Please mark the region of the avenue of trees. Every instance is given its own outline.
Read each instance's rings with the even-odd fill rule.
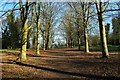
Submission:
[[[120,45],[120,10],[120,5],[119,7],[120,2],[111,2],[110,4],[109,0],[105,2],[102,2],[102,0],[96,0],[93,2],[89,2],[80,0],[77,2],[70,2],[72,3],[67,2],[63,3],[57,2],[30,2],[26,0],[26,2],[21,1],[23,0],[18,0],[20,1],[15,3],[9,3],[13,5],[12,9],[0,11],[0,17],[3,18],[2,25],[3,25],[2,30],[2,48],[7,49],[13,49],[20,48],[20,52],[21,50],[19,61],[23,61],[27,60],[26,52],[26,48],[27,49],[31,48],[36,50],[36,55],[40,57],[40,49],[41,47],[44,51],[45,50],[49,49],[53,47],[57,47],[61,46],[57,44],[55,38],[58,37],[61,39],[64,38],[64,40],[60,43],[65,47],[78,47],[78,50],[81,50],[81,46],[85,47],[84,53],[89,53],[89,47],[92,46],[96,46],[101,45],[102,58],[108,58],[109,56],[107,44],[116,45]],[[109,22],[105,23],[105,16],[112,18],[112,22],[108,21]],[[114,8],[111,6],[112,5],[117,6]],[[110,29],[111,25],[112,27],[112,32]],[[6,5],[8,4],[3,4]]]

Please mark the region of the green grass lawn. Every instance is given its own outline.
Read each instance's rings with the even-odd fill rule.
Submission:
[[[108,51],[113,52],[120,52],[120,45],[108,45]],[[90,46],[89,49],[91,51],[101,51],[101,46],[100,45],[98,46]],[[14,49],[16,50],[10,49],[4,49],[0,50],[1,53],[7,53],[17,51],[21,50],[19,49]],[[85,47],[83,46],[81,46],[81,50],[84,51]]]
[[[108,51],[109,51],[112,52],[110,51],[115,52],[120,52],[120,45],[108,45]],[[98,46],[93,46],[89,47],[90,51],[101,51],[101,46],[100,45]],[[83,46],[81,46],[81,50],[84,50],[85,47]]]

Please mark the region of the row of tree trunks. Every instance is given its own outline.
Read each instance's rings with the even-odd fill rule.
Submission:
[[[42,18],[44,22],[41,24],[43,24],[43,28],[40,30],[42,30],[43,44],[43,50],[49,50],[47,49],[51,48],[52,36],[52,32],[51,31],[54,24],[54,19],[56,18],[54,18],[56,15],[55,16],[56,12],[55,14],[54,10],[55,12],[54,7],[56,4],[50,3],[43,3],[42,6]]]
[[[21,46],[21,53],[20,60],[23,61],[27,59],[26,56],[27,39],[28,29],[29,31],[28,27],[29,29],[28,22],[29,6],[29,2],[26,2],[25,7],[24,9],[23,5],[22,0],[19,0],[20,4],[19,2],[20,6],[20,16],[22,23],[22,31],[21,29],[22,33]],[[104,6],[102,2],[102,1],[98,4],[97,0],[96,2],[96,6],[98,14],[99,26],[101,39],[102,49],[102,56],[103,58],[107,58],[109,56],[107,46],[107,44],[105,30],[104,22],[103,13],[103,6]],[[85,4],[83,4],[85,3],[81,4],[82,8],[83,20],[84,34],[85,48],[85,52],[89,52],[88,39],[88,34],[87,29],[88,23],[88,19],[86,19],[86,15]],[[38,12],[36,13],[37,15],[37,39],[36,54],[39,55],[40,55],[39,48],[40,50],[40,4],[38,4]],[[50,31],[52,29],[50,29],[52,25],[50,24],[47,25],[48,31],[47,28],[45,31],[44,29],[43,35],[43,39],[44,37],[43,42],[44,50],[48,49],[48,48],[50,41],[50,34],[51,36]],[[88,8],[87,14],[88,14],[87,17],[89,17],[90,10]],[[80,40],[78,37],[78,43],[80,47]],[[91,7],[87,7],[89,8]],[[45,32],[47,31],[47,33]]]
[[[96,0],[95,4],[96,4],[97,11],[98,15],[99,26],[100,32],[101,42],[102,46],[101,44],[102,50],[102,57],[104,58],[108,58],[109,57],[107,45],[106,36],[104,22],[103,14],[104,10],[103,11],[104,3],[102,0],[98,1]],[[82,9],[81,8],[82,12],[81,10],[82,14],[82,18],[83,22],[81,23],[84,25],[82,25],[84,29],[84,38],[85,48],[85,52],[88,53],[89,52],[88,37],[87,26],[88,28],[88,20],[90,16],[90,7],[91,3],[85,2],[80,2],[81,7]],[[80,43],[79,40],[80,42],[80,37],[79,36],[81,35],[78,35],[78,48],[80,51]],[[71,8],[74,7],[73,9],[75,13],[76,11],[78,13],[76,10],[76,9],[74,5],[76,4],[71,4],[73,5],[69,4]]]

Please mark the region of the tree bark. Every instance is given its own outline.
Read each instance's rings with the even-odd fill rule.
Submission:
[[[30,47],[30,30],[28,30],[27,41],[27,49],[31,48]]]
[[[45,49],[47,50],[48,49],[49,39],[50,36],[49,29],[46,37],[46,44]]]
[[[40,3],[38,3],[38,7],[37,20],[37,41],[36,54],[39,55],[40,55],[40,50],[39,52],[40,46]]]
[[[98,2],[96,2],[96,6],[98,14],[99,27],[100,31],[101,42],[102,52],[102,58],[108,58],[109,57],[107,45],[106,37],[105,30],[104,21],[103,14],[103,10],[102,10],[104,5],[103,4],[101,1],[99,4],[99,8],[98,6]]]
[[[37,41],[36,54],[39,55],[40,55],[40,50],[39,52],[40,46],[40,18],[38,18],[37,29]]]
[[[81,41],[79,36],[78,41],[78,50],[80,50],[80,45]]]
[[[51,48],[52,38],[52,34],[50,34],[49,39],[48,48],[50,49]]]
[[[25,61],[27,59],[26,56],[26,51],[27,41],[27,37],[28,29],[27,31],[28,24],[27,26],[28,20],[27,18],[24,25],[24,27],[22,29],[22,43],[21,52],[20,61]]]
[[[106,38],[105,29],[104,25],[103,14],[100,14],[99,17],[99,27],[100,31],[101,41],[102,45],[101,43],[102,47],[102,56],[103,58],[107,58],[109,56],[108,51]]]
[[[88,38],[87,27],[84,27],[84,35],[85,47],[85,52],[88,53],[89,51]]]
[[[22,0],[19,0],[20,8],[20,16],[22,23],[22,33],[21,46],[21,50],[20,61],[26,61],[27,60],[26,55],[27,39],[28,29],[28,14],[29,6],[29,2],[26,2],[25,7],[26,8],[23,7]]]
[[[85,15],[86,12],[85,7],[85,3],[83,1],[82,8],[83,20],[84,33],[84,37],[85,47],[85,53],[88,53],[89,52],[88,39],[88,34],[87,29],[88,23],[87,25],[88,21],[87,19],[86,21],[86,13]],[[88,14],[89,16],[89,8],[88,10]],[[88,16],[87,17],[88,20]],[[87,3],[87,5],[88,5],[88,4]]]
[[[46,33],[44,29],[43,34],[43,50],[46,50]]]

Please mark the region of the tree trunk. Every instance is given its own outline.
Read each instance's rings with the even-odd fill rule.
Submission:
[[[106,37],[104,23],[103,14],[101,13],[99,16],[99,26],[101,39],[102,47],[102,56],[103,58],[107,58],[109,56],[108,51]]]
[[[39,52],[40,46],[40,3],[38,3],[38,7],[37,20],[37,41],[36,54],[39,55],[40,55],[40,50]]]
[[[36,38],[37,40],[36,35],[36,31],[33,36],[32,43],[32,48],[35,49],[36,49],[36,45],[37,43],[36,40],[37,42]]]
[[[66,38],[66,46],[68,49],[69,45],[68,38]]]
[[[31,48],[30,47],[30,30],[28,30],[27,41],[27,49]]]
[[[86,16],[85,3],[83,1],[82,8],[83,20],[84,33],[84,37],[85,49],[85,53],[88,53],[89,52],[88,39],[88,37],[87,29],[88,23],[87,25],[88,21],[87,19],[86,21]],[[88,14],[87,18],[88,20],[89,13],[89,7],[88,9]]]
[[[51,26],[51,22],[49,23],[48,24],[47,32],[46,41],[46,50],[49,48],[50,40],[51,35],[50,37],[51,33],[52,32],[50,32],[52,24]]]
[[[88,53],[89,51],[88,38],[87,27],[84,27],[84,35],[85,47],[85,52]]]
[[[46,50],[46,34],[44,29],[43,34],[43,50]]]
[[[48,47],[50,50],[52,41],[52,37],[51,33],[49,37],[49,42]]]
[[[81,40],[80,42],[80,37],[78,37],[78,50],[80,50],[80,44]]]
[[[50,37],[49,30],[46,38],[46,45],[45,49],[47,50],[48,49],[49,39],[49,35]]]
[[[21,44],[22,42],[21,51],[20,61],[26,61],[27,57],[26,59],[26,51],[27,41],[27,37],[28,29],[27,31],[28,24],[27,26],[28,20],[27,18],[24,25],[24,27],[22,29],[22,40]]]
[[[96,6],[98,14],[99,25],[100,33],[101,40],[102,54],[102,58],[108,58],[109,57],[107,45],[106,37],[105,30],[104,21],[103,14],[103,10],[102,10],[104,5],[103,4],[102,2],[99,3],[99,7],[98,8],[98,3],[96,1]]]
[[[28,14],[29,6],[29,2],[26,2],[25,9],[24,8],[22,2],[23,4],[22,0],[19,0],[20,8],[20,18],[22,22],[22,33],[21,46],[21,50],[20,61],[26,61],[27,60],[26,55],[27,39],[28,29]]]
[[[40,17],[38,18],[37,29],[37,41],[36,54],[39,55],[40,55],[40,50],[39,52],[40,46]]]

